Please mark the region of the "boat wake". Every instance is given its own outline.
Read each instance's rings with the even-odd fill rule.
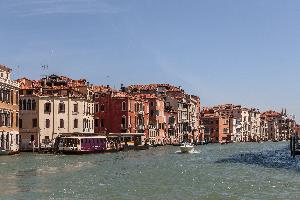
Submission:
[[[177,154],[199,154],[202,152],[194,150],[187,153],[182,153],[180,150],[175,152]]]

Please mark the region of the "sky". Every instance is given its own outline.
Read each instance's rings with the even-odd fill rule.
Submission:
[[[298,78],[300,73],[300,1],[291,0],[133,0],[0,0],[0,63],[12,67],[15,78],[26,77],[38,80],[42,75],[55,73],[73,78],[85,78],[93,84],[101,84],[119,88],[121,83],[128,85],[133,84],[168,83],[183,87],[187,92],[200,96],[202,105],[207,106],[226,103],[240,104],[249,107],[256,107],[263,111],[271,109],[279,111],[285,107],[290,114],[295,114],[300,120],[300,82]],[[49,65],[47,70],[42,69],[41,65]]]

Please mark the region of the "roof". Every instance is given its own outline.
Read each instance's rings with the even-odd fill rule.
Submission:
[[[126,88],[131,91],[133,90],[148,91],[158,90],[157,89],[162,87],[166,88],[166,90],[170,92],[171,91],[175,91],[180,92],[182,91],[180,87],[178,87],[168,84],[146,84],[142,85],[131,85]]]
[[[65,76],[49,75],[51,76],[46,76],[46,77],[39,80],[31,80],[25,77],[22,78],[17,80],[18,83],[20,83],[20,90],[32,90],[32,95],[39,96],[56,96],[61,97],[65,96],[76,97],[85,97],[85,93],[81,92],[80,88],[85,87],[89,87],[85,79],[74,80]]]
[[[108,86],[98,85],[100,86],[93,86],[93,91],[96,92],[101,93],[102,92],[103,93],[111,91],[118,91]]]
[[[268,111],[267,111],[261,114],[261,116],[265,118],[266,116],[266,118],[279,117],[281,116],[281,113],[274,111],[270,110]]]
[[[2,64],[0,64],[0,69],[5,71],[10,72],[13,70],[11,69],[6,66]]]

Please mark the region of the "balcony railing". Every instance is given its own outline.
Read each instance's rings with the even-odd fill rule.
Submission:
[[[144,115],[144,111],[139,111],[138,114],[140,115]]]
[[[9,85],[19,88],[20,86],[21,85],[17,82],[9,79],[6,79],[0,78],[0,83],[8,84]]]
[[[145,128],[145,126],[143,125],[139,125],[138,128],[140,130],[144,130]]]

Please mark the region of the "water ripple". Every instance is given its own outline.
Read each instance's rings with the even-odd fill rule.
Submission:
[[[291,157],[287,148],[286,147],[278,150],[268,150],[257,152],[239,153],[241,154],[234,155],[228,158],[218,160],[216,163],[239,163],[251,165],[256,165],[268,168],[283,169],[291,170],[300,171],[300,160],[296,158],[295,159]]]

